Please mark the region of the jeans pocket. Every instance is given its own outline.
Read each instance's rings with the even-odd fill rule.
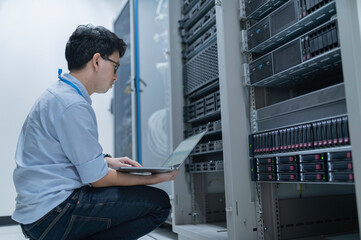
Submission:
[[[84,238],[88,236],[90,236],[96,233],[110,228],[111,226],[111,219],[107,218],[93,217],[76,215],[72,215],[70,222],[62,238],[61,237],[62,240],[69,239],[79,239]]]
[[[29,224],[23,225],[23,229],[28,236],[32,239],[36,239],[41,240],[47,237],[47,235],[59,220],[66,212],[70,205],[69,203],[64,206],[64,204],[63,203],[58,206],[52,210],[43,217],[37,221],[31,224]]]
[[[23,227],[25,231],[30,231],[34,228],[39,226],[40,225],[45,221],[49,219],[55,215],[57,212],[55,207],[54,209],[49,212],[41,218],[35,222],[30,224],[24,224]]]

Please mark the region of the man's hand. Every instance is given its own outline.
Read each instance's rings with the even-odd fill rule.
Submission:
[[[119,172],[113,169],[117,169],[123,166],[132,167],[130,166],[137,167],[143,167],[137,162],[132,160],[127,157],[118,158],[114,158],[106,157],[105,160],[107,161],[110,168],[108,174],[102,178],[95,182],[91,183],[93,187],[98,187],[121,186],[125,186],[146,185],[150,185],[168,181],[171,181],[175,179],[179,171],[180,170],[170,172],[153,174],[149,175],[142,175],[134,174]]]
[[[152,184],[156,184],[161,182],[172,181],[175,179],[179,171],[180,170],[175,170],[177,171],[173,171],[164,173],[151,174],[154,176],[155,176],[155,182]]]
[[[143,167],[139,163],[127,157],[117,158],[112,158],[106,157],[105,159],[107,162],[109,167],[113,169],[117,169],[120,167]]]

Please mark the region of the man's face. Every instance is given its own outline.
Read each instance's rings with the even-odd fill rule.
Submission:
[[[108,91],[112,87],[114,83],[117,79],[117,76],[116,71],[119,65],[120,58],[119,57],[119,53],[120,52],[116,51],[114,53],[108,56],[102,57],[100,59],[101,63],[100,64],[99,77],[99,81],[97,82],[96,91],[94,92],[100,93],[104,93]]]

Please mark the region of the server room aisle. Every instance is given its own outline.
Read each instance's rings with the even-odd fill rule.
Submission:
[[[140,240],[173,240],[177,239],[177,234],[176,234],[171,230],[171,226],[169,225],[165,225],[145,236],[139,239]],[[26,239],[23,235],[19,226],[15,225],[16,226],[8,226],[0,227],[0,239],[9,240],[24,240]]]

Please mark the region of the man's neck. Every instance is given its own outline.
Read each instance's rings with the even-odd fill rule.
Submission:
[[[95,91],[92,91],[92,83],[86,73],[82,71],[74,71],[76,72],[71,71],[70,74],[71,75],[76,78],[83,84],[87,91],[90,97],[90,95]]]

